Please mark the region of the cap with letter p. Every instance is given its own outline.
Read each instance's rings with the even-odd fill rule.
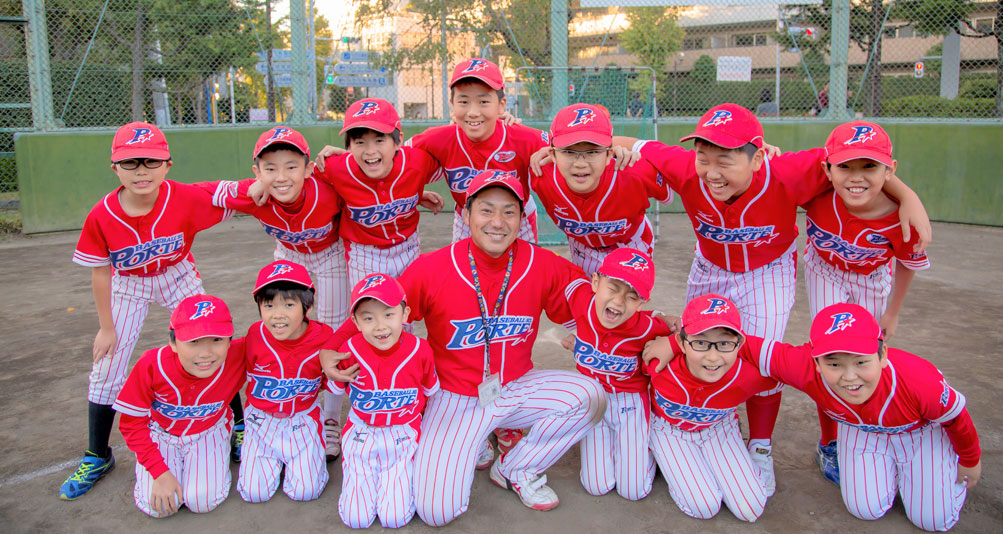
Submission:
[[[871,313],[861,306],[856,304],[839,303],[824,308],[814,318],[810,331],[811,355],[816,358],[835,353],[847,353],[861,355],[878,354],[880,341],[884,338],[878,322]]]
[[[740,311],[732,301],[718,294],[705,294],[690,301],[684,309],[682,317],[682,325],[687,335],[696,335],[714,328],[724,328],[732,330],[740,335],[744,336]]]
[[[691,139],[698,138],[727,149],[735,149],[750,143],[759,148],[763,148],[763,129],[761,123],[749,109],[734,103],[727,103],[713,107],[704,114],[699,121],[695,132],[680,139],[680,143]]]
[[[306,268],[300,264],[283,260],[279,260],[271,263],[260,270],[252,294],[256,294],[264,287],[270,284],[281,281],[295,283],[311,290],[315,289],[311,278]]]
[[[133,122],[122,126],[116,131],[111,148],[111,161],[115,163],[124,160],[142,158],[167,160],[171,158],[167,141],[161,130],[155,125],[144,122]]]
[[[561,109],[552,121],[551,132],[552,145],[559,148],[566,147],[581,142],[587,142],[595,144],[601,147],[609,147],[612,143],[613,128],[609,116],[597,106],[589,104],[572,104]]]
[[[655,269],[654,264],[650,256],[636,249],[625,247],[615,249],[606,256],[597,272],[602,275],[625,282],[633,288],[643,300],[649,300],[655,279]]]
[[[185,342],[208,337],[231,337],[234,332],[230,311],[224,301],[218,297],[207,295],[194,295],[181,301],[172,313],[170,321],[170,327],[174,332],[176,340]]]
[[[463,78],[474,78],[484,83],[494,90],[504,90],[504,80],[500,68],[494,63],[488,60],[481,58],[473,58],[460,62],[454,69],[449,84],[450,89]]]
[[[389,307],[397,306],[404,302],[406,297],[404,289],[397,280],[390,276],[382,273],[373,273],[366,276],[356,284],[352,291],[350,309],[353,314],[357,306],[362,300],[369,298],[375,299]]]
[[[479,173],[472,178],[466,192],[466,199],[468,202],[482,190],[491,187],[501,187],[509,190],[516,196],[521,206],[524,204],[524,190],[518,178],[513,172],[496,170],[486,170]]]
[[[891,167],[893,162],[892,155],[892,143],[889,137],[882,127],[874,123],[860,120],[839,125],[831,132],[825,144],[828,163],[837,165],[853,159],[870,159]]]
[[[305,155],[309,158],[310,154],[309,147],[304,137],[297,131],[291,128],[283,126],[277,126],[267,130],[260,135],[256,143],[254,150],[253,158],[258,158],[264,149],[275,144],[284,144],[289,145],[297,151]]]
[[[389,101],[378,98],[367,98],[352,103],[345,112],[345,122],[340,134],[354,128],[368,128],[386,134],[401,129],[399,116],[393,105]]]

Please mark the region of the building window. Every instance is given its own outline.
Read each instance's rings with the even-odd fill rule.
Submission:
[[[694,50],[701,49],[705,48],[704,43],[704,38],[701,37],[697,38],[684,38],[683,43],[683,50]]]
[[[976,19],[974,24],[977,31],[988,33],[992,33],[994,26],[994,18],[983,18],[979,19]]]
[[[897,38],[911,38],[915,36],[915,29],[911,26],[905,26],[898,29]]]
[[[757,34],[755,37],[755,45],[758,46],[765,46],[767,43],[767,35]]]
[[[733,36],[733,46],[738,47],[750,47],[754,45],[754,34],[740,34]]]
[[[895,39],[897,30],[896,28],[888,28],[883,31],[883,38],[886,39]]]
[[[718,48],[722,48],[726,46],[726,41],[724,37],[716,36],[711,36],[711,48],[714,49]]]

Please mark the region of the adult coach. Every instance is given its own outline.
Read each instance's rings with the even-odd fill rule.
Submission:
[[[508,453],[496,459],[491,470],[491,481],[514,490],[527,507],[544,511],[558,506],[558,497],[546,484],[544,472],[597,423],[606,409],[601,387],[595,381],[571,371],[534,370],[530,357],[543,310],[557,323],[568,323],[573,319],[564,293],[586,281],[581,270],[552,252],[517,239],[523,212],[524,191],[515,175],[501,171],[485,171],[472,178],[462,216],[471,229],[471,237],[420,257],[398,277],[406,292],[411,321],[424,320],[443,391],[429,398],[421,425],[421,436],[415,460],[414,487],[417,513],[428,525],[443,526],[467,510],[477,457],[486,438],[496,428],[532,428]]]

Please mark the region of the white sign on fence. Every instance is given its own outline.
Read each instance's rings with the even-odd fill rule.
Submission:
[[[383,87],[388,85],[388,81],[386,77],[380,76],[376,77],[356,76],[336,76],[334,79],[334,85],[341,87]]]
[[[386,67],[375,68],[366,64],[354,63],[339,63],[334,66],[334,72],[338,74],[347,75],[377,75],[386,74],[387,70]]]
[[[748,56],[722,56],[718,58],[717,69],[717,81],[738,81],[747,82],[751,81],[752,59]]]
[[[283,49],[272,49],[272,61],[292,61],[292,51]],[[266,60],[266,53],[259,51],[255,53],[261,62]],[[307,58],[312,60],[313,54],[310,50],[306,50]]]
[[[279,74],[274,76],[274,82],[275,86],[280,87],[292,87],[292,78],[291,74]]]
[[[355,51],[343,51],[338,54],[338,60],[341,62],[356,62],[367,63],[371,61],[371,59],[375,60],[378,56],[375,52],[371,52],[366,50],[359,50]]]
[[[272,70],[273,74],[290,74],[292,71],[291,62],[279,62],[273,61],[272,66]],[[263,62],[258,62],[255,66],[256,71],[261,74],[267,74],[267,63]]]
[[[268,120],[268,116],[267,109],[251,108],[249,111],[249,122],[265,122]]]

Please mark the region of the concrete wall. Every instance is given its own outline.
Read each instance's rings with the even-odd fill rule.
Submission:
[[[1003,124],[903,124],[885,125],[895,144],[895,155],[899,163],[899,176],[918,192],[934,220],[998,226],[1003,226],[1003,186],[997,174],[1003,163],[1000,147],[1003,136]],[[109,166],[110,145],[113,131],[71,132],[26,134],[18,136],[15,147],[18,170],[22,222],[25,233],[79,229],[90,208],[104,195],[119,185]],[[169,178],[181,182],[251,177],[251,151],[263,126],[250,127],[170,130],[166,132],[174,161]],[[766,123],[766,139],[786,151],[804,149],[822,145],[831,128],[831,123]],[[315,152],[325,144],[342,145],[338,125],[299,127]],[[659,126],[660,141],[674,143],[693,129],[688,123]],[[617,126],[617,134],[635,135],[638,125]],[[406,137],[423,130],[422,126],[407,126],[404,133]],[[434,189],[445,195],[445,184],[435,184]],[[680,209],[677,201],[670,210]]]

